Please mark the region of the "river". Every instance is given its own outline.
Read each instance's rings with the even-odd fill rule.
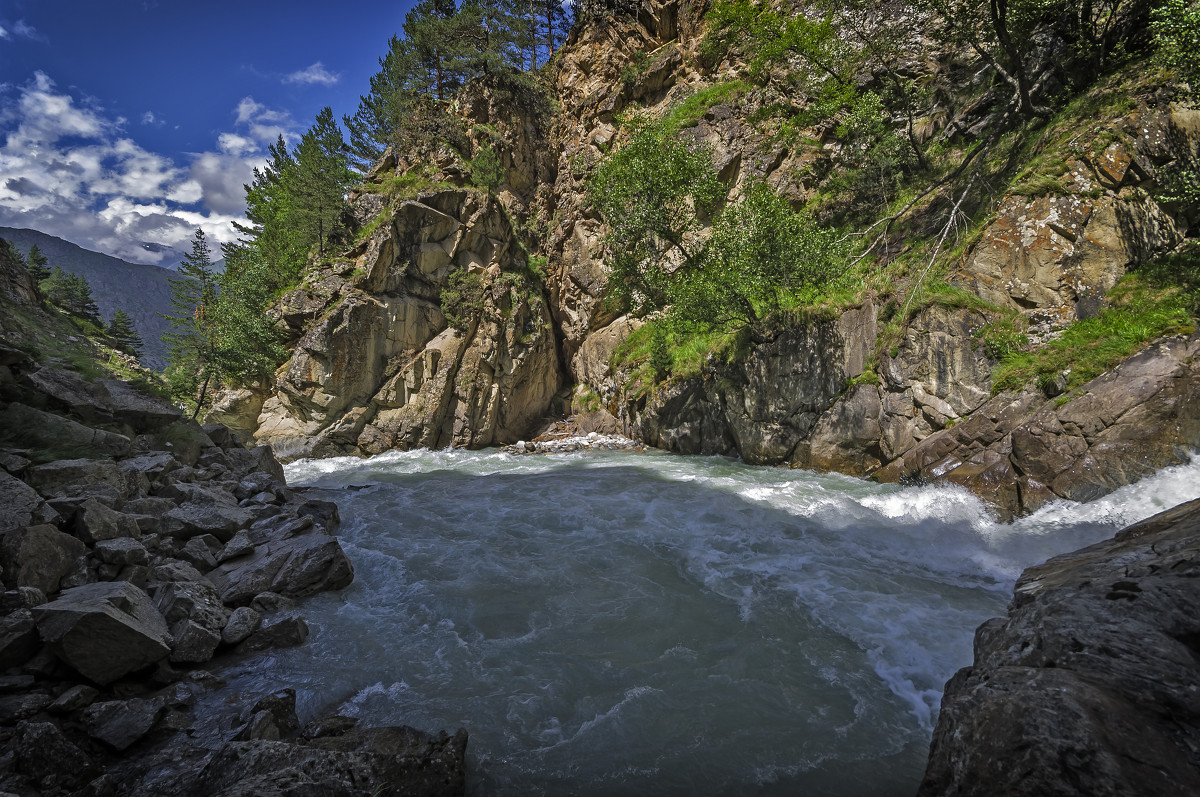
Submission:
[[[1088,505],[1057,503],[1012,524],[997,523],[979,501],[957,488],[880,485],[849,477],[753,466],[722,458],[627,452],[590,452],[545,456],[443,450],[293,462],[287,479],[340,506],[341,540],[357,571],[354,585],[304,602],[303,612],[314,632],[305,647],[250,656],[221,673],[231,691],[296,688],[302,719],[337,704],[366,723],[469,730],[469,790],[472,795],[911,795],[920,780],[943,683],[970,660],[974,627],[1004,610],[1022,568],[1110,536],[1124,526],[1200,494],[1200,457]]]

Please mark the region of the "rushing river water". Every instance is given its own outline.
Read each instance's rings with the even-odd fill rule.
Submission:
[[[295,687],[303,715],[337,704],[370,724],[405,724],[431,731],[467,727],[471,793],[477,795],[910,795],[920,780],[943,683],[970,660],[973,630],[981,621],[1003,613],[1016,577],[1025,566],[1110,536],[1120,527],[1200,494],[1200,457],[1090,505],[1057,504],[1011,525],[997,524],[978,501],[956,488],[883,486],[847,477],[756,467],[728,460],[649,453],[579,453],[545,457],[457,451],[417,451],[360,459],[308,460],[288,466],[289,481],[341,506],[341,542],[357,568],[355,584],[339,594],[318,596],[303,605],[313,633],[305,647],[248,658],[223,674],[233,691]]]

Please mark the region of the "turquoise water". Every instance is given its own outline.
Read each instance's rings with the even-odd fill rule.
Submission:
[[[1003,613],[1019,571],[1048,557],[1111,536],[1118,528],[1200,494],[1200,459],[1089,505],[1058,504],[1011,525],[996,523],[980,502],[956,488],[883,486],[847,477],[749,466],[726,459],[606,452],[524,457],[493,452],[417,451],[360,459],[307,460],[288,465],[288,480],[340,505],[342,543],[357,569],[353,586],[303,605],[313,633],[307,646],[248,658],[223,674],[233,691],[296,687],[302,712],[311,715],[335,705],[369,723],[470,731],[470,792],[477,795],[911,795],[920,780],[943,683],[970,660],[973,629],[984,620]]]

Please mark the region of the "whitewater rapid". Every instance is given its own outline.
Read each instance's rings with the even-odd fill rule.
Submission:
[[[222,673],[231,692],[295,687],[303,715],[335,706],[369,724],[406,724],[429,731],[467,727],[471,793],[480,795],[739,794],[871,795],[911,794],[919,781],[944,682],[971,659],[972,632],[983,620],[1002,613],[1022,568],[1108,537],[1123,526],[1200,495],[1200,457],[1090,504],[1056,503],[1012,524],[999,524],[979,501],[958,488],[879,485],[848,477],[749,466],[725,459],[620,451],[533,456],[445,450],[294,462],[286,468],[289,483],[340,505],[340,538],[357,571],[355,583],[340,594],[318,596],[302,607],[313,633],[305,647],[248,657]]]

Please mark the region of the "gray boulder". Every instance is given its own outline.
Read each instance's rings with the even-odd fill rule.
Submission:
[[[123,498],[129,497],[128,482],[113,460],[70,459],[55,461],[31,467],[28,472],[29,482],[40,494],[48,498],[77,494],[82,486],[103,483],[109,485]]]
[[[231,645],[240,643],[249,637],[259,626],[263,616],[255,609],[248,607],[239,607],[231,613],[221,635],[224,642]]]
[[[122,512],[112,509],[94,498],[85,501],[81,504],[75,518],[75,534],[90,545],[94,545],[100,541],[121,538],[138,537],[142,533],[135,518]]]
[[[118,752],[123,752],[147,734],[162,716],[165,710],[165,700],[162,696],[153,698],[110,701],[92,704],[82,712],[81,719],[90,737],[103,742]]]
[[[0,560],[2,560],[5,584],[10,588],[33,587],[47,594],[58,592],[63,577],[69,573],[78,559],[87,552],[84,544],[70,535],[61,532],[53,526],[40,525],[7,532],[0,544]]]
[[[172,650],[169,660],[175,663],[201,663],[210,659],[221,642],[228,615],[218,593],[210,583],[200,580],[169,583],[158,587],[155,592],[156,603],[167,623],[172,635]]]
[[[94,763],[86,753],[68,739],[57,726],[50,722],[24,722],[17,726],[13,747],[18,771],[40,785],[45,792],[80,786],[90,780],[97,771]]]
[[[0,535],[12,530],[41,523],[51,522],[56,513],[47,506],[33,488],[6,472],[0,469]]]
[[[224,562],[209,574],[209,578],[217,587],[225,602],[236,605],[245,604],[258,594],[271,591],[290,597],[307,597],[320,592],[344,588],[353,581],[353,567],[336,540],[321,527],[310,523],[308,518],[291,518],[271,527],[256,531],[251,537],[256,547],[250,555]]]
[[[144,566],[149,564],[149,554],[141,542],[130,537],[119,537],[119,538],[103,540],[95,544],[93,551],[96,557],[104,563],[120,565],[139,565]]]
[[[298,615],[289,613],[269,617],[263,620],[260,626],[246,640],[239,644],[236,650],[239,654],[254,652],[275,648],[294,647],[304,643],[309,635],[308,624]]]
[[[166,401],[137,390],[125,381],[107,379],[98,381],[108,393],[111,414],[114,419],[122,423],[128,424],[140,430],[161,428],[181,420],[181,413],[179,408]]]
[[[23,664],[37,653],[40,643],[35,622],[30,610],[18,610],[0,617],[0,669],[6,669]]]
[[[4,439],[25,447],[52,450],[65,457],[119,457],[128,455],[132,449],[132,441],[123,435],[90,427],[65,417],[33,408],[19,403],[12,403],[0,412],[0,429],[4,429]]]
[[[253,516],[245,510],[213,501],[204,503],[189,501],[167,512],[163,519],[163,531],[168,535],[184,539],[204,534],[210,534],[223,542],[230,540],[239,530],[248,528],[253,520]]]
[[[160,661],[170,653],[171,636],[165,621],[146,592],[127,582],[108,582],[84,585],[67,590],[56,600],[35,608],[33,612],[41,638],[61,660],[82,675],[99,684],[108,684],[125,675]]]

